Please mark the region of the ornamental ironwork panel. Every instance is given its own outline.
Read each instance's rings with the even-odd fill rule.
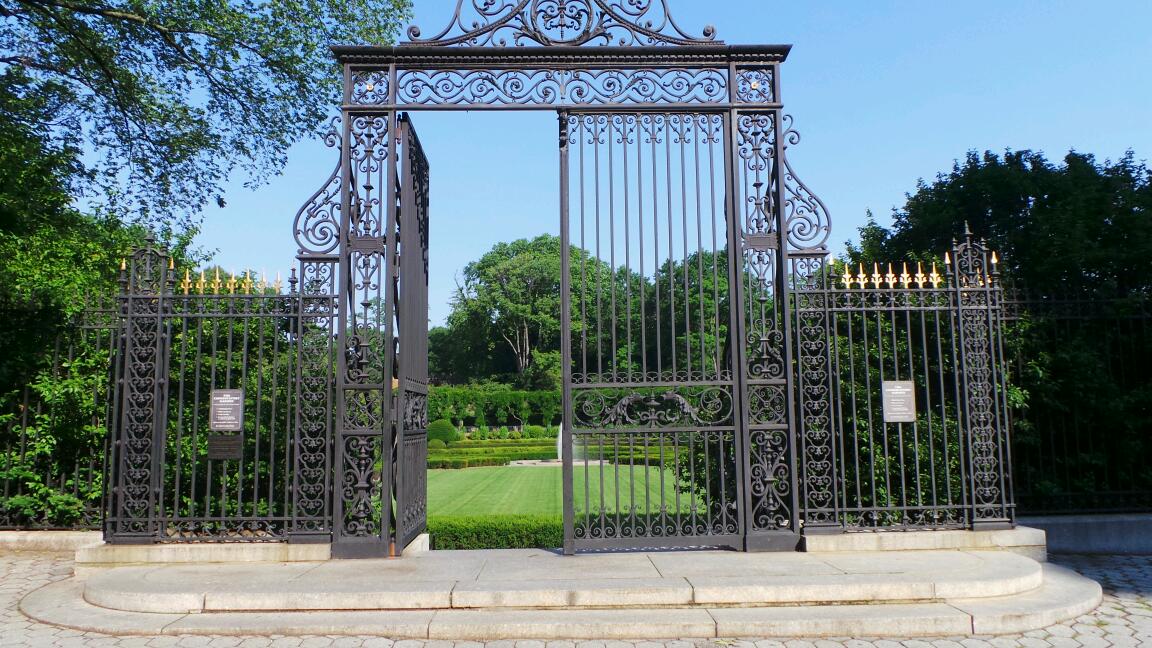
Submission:
[[[409,45],[483,47],[525,46],[636,45],[667,45],[722,44],[715,40],[715,29],[709,25],[698,38],[690,35],[677,24],[669,9],[668,0],[458,0],[454,14],[448,25],[433,36],[424,37],[420,28],[413,26],[408,29]]]
[[[944,255],[944,268],[922,262],[832,267],[809,257],[795,257],[793,275],[798,357],[798,400],[802,416],[802,474],[805,533],[820,529],[883,530],[1008,526],[1015,516],[1008,466],[1007,372],[1001,356],[1001,298],[996,256],[969,235]],[[910,391],[900,410],[891,412],[885,394],[894,388]]]
[[[279,279],[273,283],[249,273],[198,272],[177,266],[173,257],[153,244],[138,250],[123,264],[121,306],[123,338],[114,366],[114,403],[118,418],[112,428],[105,538],[117,543],[284,541],[305,517],[324,517],[325,511],[309,514],[296,460],[307,445],[296,432],[320,405],[300,406],[301,383],[300,359],[309,356],[302,350],[301,311],[320,317],[319,305],[301,305],[294,271],[286,294]],[[325,484],[327,476],[312,475],[305,479]],[[215,407],[229,401],[227,417]],[[312,497],[325,501],[325,486]],[[326,528],[322,521],[310,530]]]
[[[394,456],[392,425],[396,296],[395,275],[398,241],[397,206],[396,113],[344,115],[342,145],[341,205],[339,277],[338,364],[336,383],[336,431],[334,481],[333,552],[340,557],[388,556],[394,532],[391,498]]]
[[[397,368],[396,450],[397,456],[395,499],[397,512],[396,531],[398,553],[427,528],[428,335],[429,205],[429,165],[409,116],[402,115],[400,123],[400,154],[402,161],[400,207],[400,265],[397,294],[399,353]]]
[[[782,144],[779,112],[735,112],[733,178],[734,245],[741,251],[734,267],[734,296],[740,306],[736,322],[744,394],[745,453],[748,518],[748,543],[790,543],[794,549],[798,525],[794,417],[792,351],[787,342],[791,336],[784,268],[787,252],[781,232],[787,231],[782,210]]]
[[[695,105],[724,104],[729,100],[728,69],[713,67],[696,69],[674,68],[652,69],[518,69],[402,70],[398,71],[396,103],[402,106],[508,106],[571,107],[601,105]],[[382,80],[377,80],[372,73],[358,72],[354,77],[352,102],[361,105],[388,104],[389,94],[380,91]]]

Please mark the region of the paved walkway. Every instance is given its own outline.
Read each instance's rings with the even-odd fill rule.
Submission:
[[[490,642],[488,648],[698,648],[759,648],[784,646],[788,648],[918,648],[937,647],[959,648],[1066,647],[1152,646],[1152,557],[1065,557],[1058,561],[1102,583],[1105,589],[1105,601],[1097,611],[1066,623],[1021,635],[995,637],[922,639],[904,641],[881,639],[866,641],[851,639],[804,641],[774,641],[708,640],[672,642],[510,642]],[[341,647],[422,648],[480,648],[481,644],[472,642],[394,641],[378,637],[216,637],[210,636],[120,637],[72,631],[31,622],[18,611],[18,602],[24,595],[46,584],[68,577],[72,562],[68,554],[28,554],[0,554],[0,648],[62,647],[156,648],[208,646],[214,648],[238,647],[313,648]]]

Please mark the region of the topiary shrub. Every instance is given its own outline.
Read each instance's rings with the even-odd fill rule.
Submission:
[[[440,550],[503,549],[534,548],[557,548],[563,545],[563,520],[559,517],[532,515],[503,515],[499,516],[459,516],[429,517],[428,530],[431,536],[432,549]]]
[[[443,450],[447,448],[447,444],[443,440],[439,439],[431,439],[428,443],[428,451]]]
[[[459,435],[454,425],[448,419],[439,419],[430,423],[428,429],[428,437],[429,441],[438,440],[442,442],[446,445],[458,440]]]
[[[527,439],[542,439],[547,437],[547,430],[543,426],[531,425],[525,425],[523,428],[523,437]]]

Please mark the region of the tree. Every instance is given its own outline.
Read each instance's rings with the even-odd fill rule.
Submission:
[[[75,177],[91,198],[101,194],[112,210],[183,227],[214,196],[222,205],[221,186],[233,170],[242,169],[255,183],[280,170],[291,143],[321,128],[330,107],[338,103],[342,82],[327,47],[332,43],[388,44],[409,12],[409,0],[360,1],[356,0],[243,0],[210,3],[202,0],[0,0],[0,86],[10,90],[17,103],[48,96],[51,106],[41,111],[15,110],[11,101],[0,107],[0,128],[21,123],[50,147],[81,144],[93,160],[89,172]]]
[[[462,313],[485,322],[491,332],[503,340],[513,357],[517,374],[523,374],[533,362],[533,351],[538,348],[557,349],[560,332],[560,240],[555,236],[544,235],[532,240],[522,239],[508,243],[500,243],[478,260],[464,268],[464,284],[459,288],[454,306]]]
[[[850,253],[867,252],[867,259],[912,260],[942,253],[967,225],[1001,254],[1003,273],[1041,294],[1078,291],[1151,294],[1152,284],[1152,171],[1129,152],[1118,161],[1100,163],[1091,155],[1071,151],[1059,165],[1049,162],[1042,153],[1026,151],[971,153],[948,174],[940,174],[931,183],[921,180],[903,207],[894,211],[891,229],[871,223],[861,230],[860,246],[850,246]]]

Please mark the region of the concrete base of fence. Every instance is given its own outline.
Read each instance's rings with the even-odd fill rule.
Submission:
[[[1101,515],[1050,516],[1021,518],[1021,522],[1047,532],[1049,550],[1056,553],[1115,554],[1152,554],[1152,514],[1133,514]]]
[[[1019,554],[1044,563],[1047,559],[1045,530],[1038,528],[1019,526],[1013,529],[985,531],[956,530],[888,532],[865,532],[804,536],[801,549],[808,552],[902,551],[931,550],[1000,550]]]
[[[195,564],[218,563],[283,563],[325,561],[331,558],[331,544],[299,544],[277,543],[198,543],[134,545],[113,545],[100,541],[76,548],[74,570],[78,576],[94,570],[137,564]]]
[[[82,531],[50,530],[48,531],[0,531],[0,552],[25,551],[49,551],[72,552],[82,547],[102,542],[102,537],[100,531]]]

